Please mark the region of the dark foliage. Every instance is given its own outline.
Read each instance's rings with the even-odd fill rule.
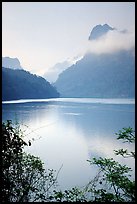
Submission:
[[[7,121],[7,123],[2,123],[2,162],[1,169],[2,173],[1,178],[1,202],[20,202],[47,201],[49,196],[52,195],[52,189],[56,183],[56,178],[52,169],[44,170],[43,164],[39,158],[32,155],[24,152],[24,147],[28,144],[22,139],[22,135],[20,129],[19,131],[12,125],[11,121]]]
[[[70,202],[135,202],[135,181],[131,177],[130,172],[131,174],[132,169],[125,165],[123,165],[116,161],[112,158],[93,158],[89,161],[91,165],[96,165],[99,167],[99,171],[94,179],[89,182],[86,186],[82,188],[74,187],[72,189],[63,191],[57,190],[55,184],[56,184],[57,176],[55,178],[53,169],[44,170],[43,164],[39,158],[24,152],[24,147],[32,144],[28,144],[23,140],[23,136],[20,129],[14,128],[10,120],[6,123],[2,123],[2,162],[1,191],[1,202],[32,202],[36,201],[45,202],[65,202],[63,201]],[[125,128],[117,133],[117,140],[123,140],[123,142],[134,143],[135,141],[135,133],[131,127]],[[126,149],[121,149],[119,150],[115,150],[115,154],[123,156],[125,158],[126,156],[130,157],[135,158],[135,151],[130,152]]]
[[[7,100],[26,99],[39,99],[54,98],[59,97],[59,94],[53,86],[47,81],[43,78],[39,76],[34,75],[24,70],[15,70],[7,68],[2,68],[2,100]]]

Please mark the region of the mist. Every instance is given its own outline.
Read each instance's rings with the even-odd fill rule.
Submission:
[[[135,47],[135,33],[134,31],[128,32],[130,31],[122,31],[112,30],[114,31],[110,31],[104,35],[99,38],[94,40],[88,41],[87,45],[87,49],[86,52],[89,52],[97,54],[110,53],[116,52],[122,50],[127,50],[134,49]]]

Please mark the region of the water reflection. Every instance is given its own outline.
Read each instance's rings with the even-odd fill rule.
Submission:
[[[124,127],[128,127],[130,126],[134,128],[134,104],[111,104],[81,103],[61,101],[47,101],[45,102],[18,103],[10,104],[3,104],[2,110],[3,114],[2,116],[3,120],[10,119],[14,121],[17,121],[22,124],[26,140],[34,140],[33,145],[25,150],[40,157],[48,168],[52,168],[58,170],[63,164],[63,166],[59,174],[58,180],[61,188],[69,188],[73,186],[82,186],[87,183],[95,173],[95,168],[91,168],[89,164],[86,160],[95,156],[103,156],[114,157],[113,149],[117,149],[124,145],[127,147],[127,144],[123,144],[119,141],[116,140],[116,136],[113,134]],[[134,161],[125,160],[121,162],[127,162],[130,166],[134,167]],[[121,158],[117,159],[121,161]]]

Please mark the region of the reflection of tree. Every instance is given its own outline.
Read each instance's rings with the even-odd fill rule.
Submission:
[[[132,169],[125,165],[121,165],[120,163],[116,161],[112,158],[105,158],[101,157],[88,160],[90,164],[95,165],[99,167],[99,171],[93,180],[88,183],[84,188],[73,187],[72,189],[63,191],[59,191],[54,187],[56,187],[57,179],[61,167],[55,177],[53,169],[44,170],[42,161],[39,158],[32,155],[24,152],[24,146],[31,145],[31,141],[28,142],[28,144],[23,140],[23,136],[22,131],[18,128],[13,127],[11,121],[7,121],[7,123],[2,123],[2,165],[1,188],[2,186],[1,201],[4,202],[31,202],[38,201],[42,202],[49,201],[53,202],[54,201],[60,202],[64,201],[75,202],[93,201],[100,202],[128,202],[135,201],[135,181],[130,178],[131,177],[130,173]],[[117,135],[117,140],[122,140],[131,144],[135,142],[135,133],[132,128],[123,128]],[[135,151],[129,151],[125,149],[114,150],[116,155],[120,155],[125,158],[135,158]]]
[[[83,202],[84,201],[89,201],[94,202],[92,201],[101,202],[135,202],[135,181],[130,178],[131,177],[130,173],[132,169],[125,165],[122,165],[116,161],[112,158],[104,158],[101,157],[97,158],[93,158],[92,160],[88,160],[90,163],[99,167],[99,171],[93,180],[88,183],[85,188],[81,189],[75,187],[70,190],[62,192],[60,190],[59,192],[55,191],[55,195],[54,199],[58,201],[68,201],[72,202],[79,201]],[[120,140],[121,138],[124,142],[133,143],[135,142],[135,135],[133,129],[129,127],[130,128],[125,128],[116,135],[118,135],[117,139]],[[124,158],[129,157],[135,158],[135,153],[134,151],[128,152],[128,150],[121,149],[119,150],[114,150],[116,155],[120,155],[124,157]]]

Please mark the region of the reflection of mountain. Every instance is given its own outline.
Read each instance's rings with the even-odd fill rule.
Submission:
[[[112,98],[117,97],[115,98],[122,97],[134,97],[135,93],[134,94],[135,84],[135,60],[133,55],[131,51],[121,51],[111,54],[100,54],[102,55],[90,54],[90,53],[86,55],[74,65],[73,65],[64,71],[60,74],[58,79],[54,84],[60,93],[62,97],[104,97],[108,98],[108,97]]]
[[[17,58],[3,57],[2,58],[2,67],[4,67],[14,69],[22,69],[22,68],[18,59]]]
[[[29,73],[29,72],[22,70],[15,70],[8,68],[2,68],[2,100],[10,100],[21,99],[25,99],[48,98],[52,98],[59,97],[59,94],[53,86],[51,86],[51,84],[43,78]]]

